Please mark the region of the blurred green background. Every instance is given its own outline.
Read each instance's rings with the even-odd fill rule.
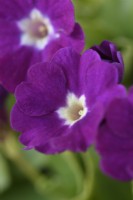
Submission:
[[[46,156],[34,151],[24,151],[22,146],[18,143],[18,135],[16,134],[10,133],[5,141],[1,142],[0,147],[0,200],[69,200],[67,199],[76,200],[132,200],[133,198],[131,183],[123,183],[112,179],[103,175],[99,168],[98,161],[98,157],[92,148],[86,154],[73,154],[69,152],[54,156]],[[125,76],[124,83],[128,88],[133,82],[133,21],[133,0],[73,0],[76,11],[76,19],[82,26],[85,32],[86,38],[86,48],[88,48],[95,44],[99,44],[103,40],[107,39],[115,42],[123,54],[125,65]],[[15,99],[11,96],[8,99],[7,103],[9,111]]]

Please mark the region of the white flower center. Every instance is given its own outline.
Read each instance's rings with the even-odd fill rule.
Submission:
[[[60,118],[65,120],[65,125],[69,125],[71,126],[75,123],[80,120],[86,115],[88,110],[86,106],[85,97],[83,94],[80,98],[79,98],[75,96],[76,95],[72,93],[68,93],[67,98],[67,103],[66,107],[62,107],[57,110],[57,112]]]
[[[19,29],[22,31],[21,40],[21,45],[33,46],[39,49],[40,50],[44,49],[49,42],[49,41],[59,37],[60,36],[57,32],[56,34],[54,28],[51,23],[51,22],[48,17],[42,15],[42,14],[39,10],[35,9],[33,9],[30,14],[28,18],[25,18],[19,21],[18,24]]]

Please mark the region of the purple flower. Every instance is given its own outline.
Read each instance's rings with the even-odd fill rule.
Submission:
[[[95,50],[100,56],[102,59],[107,61],[108,62],[113,63],[113,65],[117,68],[119,76],[118,81],[119,82],[121,82],[123,78],[124,72],[124,64],[122,56],[120,52],[118,51],[116,45],[109,41],[104,40],[106,41],[104,41],[98,46],[99,45],[91,47],[91,49]]]
[[[15,87],[22,81],[25,79],[27,71],[30,65],[43,61],[49,60],[57,50],[63,47],[70,46],[74,48],[78,53],[82,50],[84,46],[84,35],[82,30],[79,24],[75,23],[74,16],[74,8],[71,0],[38,0],[34,1],[28,0],[8,0],[4,1],[0,0],[0,65],[0,79],[5,88],[10,92],[14,92]]]
[[[26,149],[34,148],[39,151],[47,154],[51,154],[61,152],[67,150],[76,151],[74,152],[84,151],[92,144],[95,138],[98,126],[101,121],[103,114],[103,108],[112,96],[119,92],[114,88],[117,86],[117,70],[112,64],[102,61],[98,54],[92,50],[88,50],[81,56],[72,49],[70,48],[65,48],[58,51],[49,63],[40,63],[35,65],[29,69],[26,81],[20,84],[16,89],[16,104],[12,110],[11,119],[12,127],[16,130],[21,132],[20,140],[26,147]],[[108,93],[113,88],[113,92]]]
[[[2,128],[3,124],[5,124],[6,123],[8,119],[5,105],[5,102],[8,95],[7,91],[0,85],[0,130]]]
[[[123,97],[119,98],[114,98],[109,105],[106,113],[104,121],[101,126],[97,137],[96,144],[97,150],[99,153],[101,157],[101,167],[103,171],[104,172],[108,175],[116,179],[123,181],[128,181],[133,179],[133,88],[130,89],[128,95],[126,94],[126,90],[127,89],[123,88]]]

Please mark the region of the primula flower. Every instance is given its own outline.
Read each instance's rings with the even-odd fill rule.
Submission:
[[[123,181],[128,181],[133,179],[133,86],[129,91],[128,96],[126,93],[126,89],[123,88],[123,97],[112,100],[108,107],[105,117],[104,121],[101,126],[97,137],[96,144],[97,150],[99,153],[101,157],[101,167],[103,171],[104,172],[108,175],[116,179]]]
[[[123,59],[121,54],[117,49],[116,45],[109,41],[105,40],[106,41],[103,41],[99,46],[97,45],[90,48],[94,50],[98,53],[99,53],[100,57],[105,61],[112,63],[117,69],[119,74],[118,81],[119,82],[121,82],[123,78],[124,72],[124,64]]]
[[[103,114],[103,103],[106,107],[106,102],[119,92],[114,89],[113,93],[109,92],[112,88],[117,87],[118,74],[116,68],[109,63],[102,61],[98,54],[92,50],[88,50],[81,56],[72,49],[70,48],[64,48],[57,52],[49,63],[40,63],[35,65],[29,69],[26,81],[20,84],[16,89],[16,104],[12,110],[11,119],[12,127],[16,130],[21,132],[20,140],[26,147],[28,149],[34,148],[39,151],[47,154],[51,154],[61,152],[67,150],[76,151],[74,152],[84,151],[93,143],[97,130],[98,125],[101,121]]]
[[[63,47],[72,46],[78,53],[82,50],[84,46],[84,35],[82,30],[79,25],[80,24],[75,23],[74,14],[74,8],[71,0],[38,0],[34,1],[30,0],[5,0],[7,1],[0,0],[0,80],[4,86],[11,92],[14,92],[15,87],[22,81],[25,79],[26,73],[30,65],[43,61],[49,60],[57,50]]]
[[[8,93],[0,84],[0,130],[4,123],[5,124],[6,123],[8,119],[5,105],[5,102],[8,95]]]

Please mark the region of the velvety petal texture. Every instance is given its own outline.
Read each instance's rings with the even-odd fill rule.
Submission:
[[[89,146],[95,141],[98,127],[102,120],[107,106],[107,101],[109,104],[109,99],[118,94],[119,87],[117,90],[117,69],[110,63],[103,61],[96,52],[90,49],[81,56],[73,48],[63,48],[56,53],[49,63],[39,63],[31,67],[28,71],[27,80],[24,82],[17,86],[15,94],[16,98],[16,103],[11,114],[11,124],[14,129],[22,133],[20,139],[21,143],[25,145],[26,149],[30,149],[33,148],[45,154],[53,154],[69,150],[76,152],[86,151]],[[107,99],[107,94],[110,90],[111,95]],[[106,106],[104,105],[106,100]]]
[[[113,63],[113,65],[117,68],[118,72],[118,82],[121,82],[123,78],[124,72],[124,64],[123,59],[121,54],[117,49],[116,45],[113,43],[109,41],[106,40],[104,41],[99,45],[97,45],[90,48],[94,50],[100,55],[101,59],[105,60],[105,61]]]
[[[130,88],[129,94],[123,95],[120,97],[114,98],[110,103],[106,112],[105,117],[102,124],[101,124],[99,132],[96,141],[96,147],[101,157],[101,167],[104,172],[110,176],[116,179],[123,181],[128,181],[133,179],[133,125],[133,98],[131,102],[131,98],[133,97],[133,90],[131,89]]]
[[[0,65],[0,81],[6,89],[10,92],[14,92],[17,85],[25,80],[28,68],[33,64],[40,62],[45,62],[51,59],[54,54],[58,50],[63,47],[71,46],[78,52],[82,51],[84,47],[84,34],[79,24],[75,23],[74,11],[74,7],[71,0],[57,0],[59,1],[51,0],[35,0],[37,1],[29,0],[11,0],[13,1],[8,0],[4,1],[0,0]]]

